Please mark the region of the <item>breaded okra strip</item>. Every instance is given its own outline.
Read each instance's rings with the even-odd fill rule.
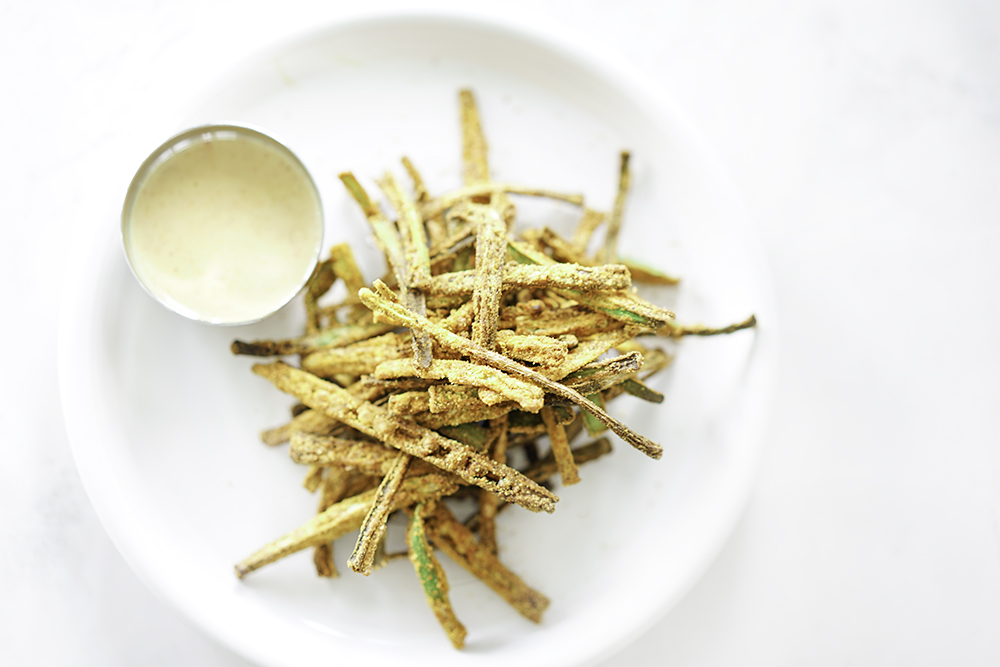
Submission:
[[[305,404],[391,446],[457,475],[468,483],[489,489],[497,494],[530,510],[552,512],[558,499],[554,494],[529,480],[512,468],[499,464],[466,446],[419,425],[407,418],[394,415],[386,408],[358,399],[345,390],[304,371],[293,368],[281,362],[266,365],[258,364],[253,367],[254,372],[269,380],[280,389],[295,396]]]

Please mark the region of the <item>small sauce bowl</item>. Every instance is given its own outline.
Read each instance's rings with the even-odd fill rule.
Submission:
[[[122,241],[129,267],[144,289],[164,306],[192,320],[217,325],[239,325],[261,321],[289,302],[308,281],[320,257],[324,227],[322,207],[316,184],[299,159],[284,144],[259,130],[230,123],[195,127],[168,139],[141,164],[128,189],[122,212]]]

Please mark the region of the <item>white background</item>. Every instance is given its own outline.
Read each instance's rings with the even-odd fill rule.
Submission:
[[[572,29],[590,38],[594,49],[617,52],[674,98],[705,134],[745,197],[768,252],[781,319],[781,365],[776,401],[755,493],[733,537],[701,582],[662,622],[607,664],[1000,664],[1000,137],[1000,2],[568,2],[516,0],[500,4],[469,1],[461,7],[516,12],[518,17]],[[357,12],[408,6],[400,2],[209,3],[204,1],[13,4],[0,3],[0,293],[2,297],[0,416],[0,664],[245,664],[242,659],[200,635],[145,589],[113,548],[88,501],[74,466],[59,410],[55,354],[58,303],[76,230],[100,206],[97,183],[127,183],[146,150],[163,138],[150,131],[237,61],[277,38]]]

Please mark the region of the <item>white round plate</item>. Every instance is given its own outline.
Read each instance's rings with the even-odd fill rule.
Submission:
[[[237,580],[233,564],[311,517],[317,500],[301,487],[305,469],[259,441],[259,430],[284,422],[293,401],[248,370],[255,360],[229,354],[231,340],[296,336],[303,326],[304,312],[298,299],[264,323],[238,328],[209,327],[178,317],[149,298],[130,275],[117,236],[117,211],[128,184],[109,184],[105,235],[79,260],[60,326],[60,382],[66,421],[77,463],[92,501],[118,549],[148,586],[212,636],[248,658],[268,665],[363,661],[449,664],[577,664],[598,661],[650,627],[699,577],[728,536],[746,500],[762,438],[774,375],[774,312],[761,252],[732,187],[681,115],[624,66],[595,56],[598,45],[496,20],[423,14],[353,20],[305,35],[249,59],[193,104],[177,128],[227,120],[264,128],[287,144],[311,171],[325,203],[327,244],[350,241],[369,280],[385,269],[362,217],[336,177],[350,169],[367,185],[389,168],[406,181],[398,158],[411,157],[433,194],[461,184],[457,90],[468,86],[477,93],[495,179],[584,194],[592,207],[610,210],[616,188],[619,150],[632,151],[633,186],[620,243],[622,253],[683,276],[680,288],[655,290],[651,296],[675,307],[680,321],[724,324],[757,313],[761,327],[728,337],[683,340],[676,363],[653,384],[667,395],[661,406],[624,396],[610,406],[613,414],[666,447],[662,461],[651,460],[616,439],[612,456],[581,468],[582,484],[556,490],[561,499],[552,516],[511,508],[498,520],[502,560],[553,601],[540,626],[524,620],[482,584],[443,557],[455,610],[469,631],[465,651],[454,651],[428,608],[410,563],[400,558],[367,578],[351,573],[344,564],[354,542],[350,536],[336,543],[340,579],[317,579],[307,550]],[[580,212],[570,206],[518,199],[521,222],[569,231]]]

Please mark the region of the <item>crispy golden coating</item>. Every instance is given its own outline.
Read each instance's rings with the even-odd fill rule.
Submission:
[[[459,649],[463,648],[466,631],[464,627],[458,620],[452,608],[448,595],[449,588],[445,574],[435,556],[428,540],[425,525],[425,517],[432,508],[433,503],[422,502],[415,507],[411,514],[406,536],[409,558],[415,569],[425,593],[427,601],[455,648]]]
[[[375,559],[376,551],[385,533],[387,520],[395,502],[395,498],[401,487],[412,457],[404,452],[398,452],[378,488],[371,508],[362,522],[357,543],[348,563],[351,570],[366,576],[370,574]]]
[[[305,404],[413,456],[417,456],[446,471],[456,474],[468,483],[488,489],[532,511],[552,512],[558,498],[548,490],[535,484],[513,469],[497,463],[468,447],[406,419],[392,414],[386,409],[358,399],[345,390],[304,371],[290,367],[279,361],[268,365],[258,364],[253,367],[254,372],[268,379],[281,390],[294,395]]]
[[[367,289],[359,291],[359,296],[365,305],[401,325],[424,330],[444,347],[476,359],[483,363],[539,385],[546,391],[557,395],[574,403],[591,414],[625,441],[652,458],[659,459],[662,455],[662,447],[633,431],[577,392],[551,380],[548,376],[535,371],[494,352],[485,349],[468,340],[450,332],[407,310]],[[304,403],[310,404],[300,396]]]
[[[330,542],[359,528],[375,500],[376,489],[371,489],[336,503],[286,535],[267,545],[236,565],[237,576],[241,577],[271,562],[308,547]],[[398,509],[410,506],[422,500],[453,494],[459,486],[453,477],[441,474],[431,474],[406,479],[393,499],[393,508]]]
[[[288,423],[261,433],[268,446],[290,441],[289,456],[309,469],[303,486],[320,494],[317,514],[293,531],[257,551],[235,567],[239,577],[288,554],[312,546],[314,567],[320,577],[338,577],[332,540],[358,529],[358,537],[347,566],[366,576],[392,558],[408,554],[430,606],[455,648],[463,648],[467,636],[450,603],[447,578],[433,551],[438,548],[494,590],[526,618],[538,623],[549,602],[498,561],[496,514],[513,502],[533,511],[552,512],[558,499],[547,487],[557,472],[566,486],[580,481],[578,466],[612,451],[607,437],[573,449],[570,443],[585,429],[593,435],[608,429],[651,458],[661,458],[662,448],[607,414],[605,404],[624,393],[657,404],[665,398],[643,381],[669,365],[673,356],[647,345],[649,341],[729,333],[756,325],[754,318],[722,328],[677,324],[671,311],[641,299],[631,282],[672,286],[678,279],[632,260],[617,260],[619,233],[631,179],[628,152],[622,152],[614,207],[608,215],[584,206],[583,196],[491,181],[487,146],[473,92],[464,89],[459,94],[463,187],[433,197],[410,159],[401,160],[413,184],[412,195],[388,172],[376,181],[389,205],[386,215],[349,171],[339,178],[361,209],[388,264],[388,272],[368,288],[348,245],[338,244],[316,268],[305,289],[306,324],[303,337],[232,343],[233,353],[263,356],[299,355],[300,369],[282,362],[255,365],[252,370],[299,400]],[[545,226],[514,236],[515,196],[546,197],[584,208],[570,241]],[[391,513],[407,514],[406,553],[386,554],[384,538]],[[458,522],[446,503],[454,499],[478,504],[466,526]],[[349,294],[340,304],[319,304],[338,280],[343,280]],[[607,221],[602,242],[593,235]],[[512,462],[527,461],[520,471],[506,464]]]

